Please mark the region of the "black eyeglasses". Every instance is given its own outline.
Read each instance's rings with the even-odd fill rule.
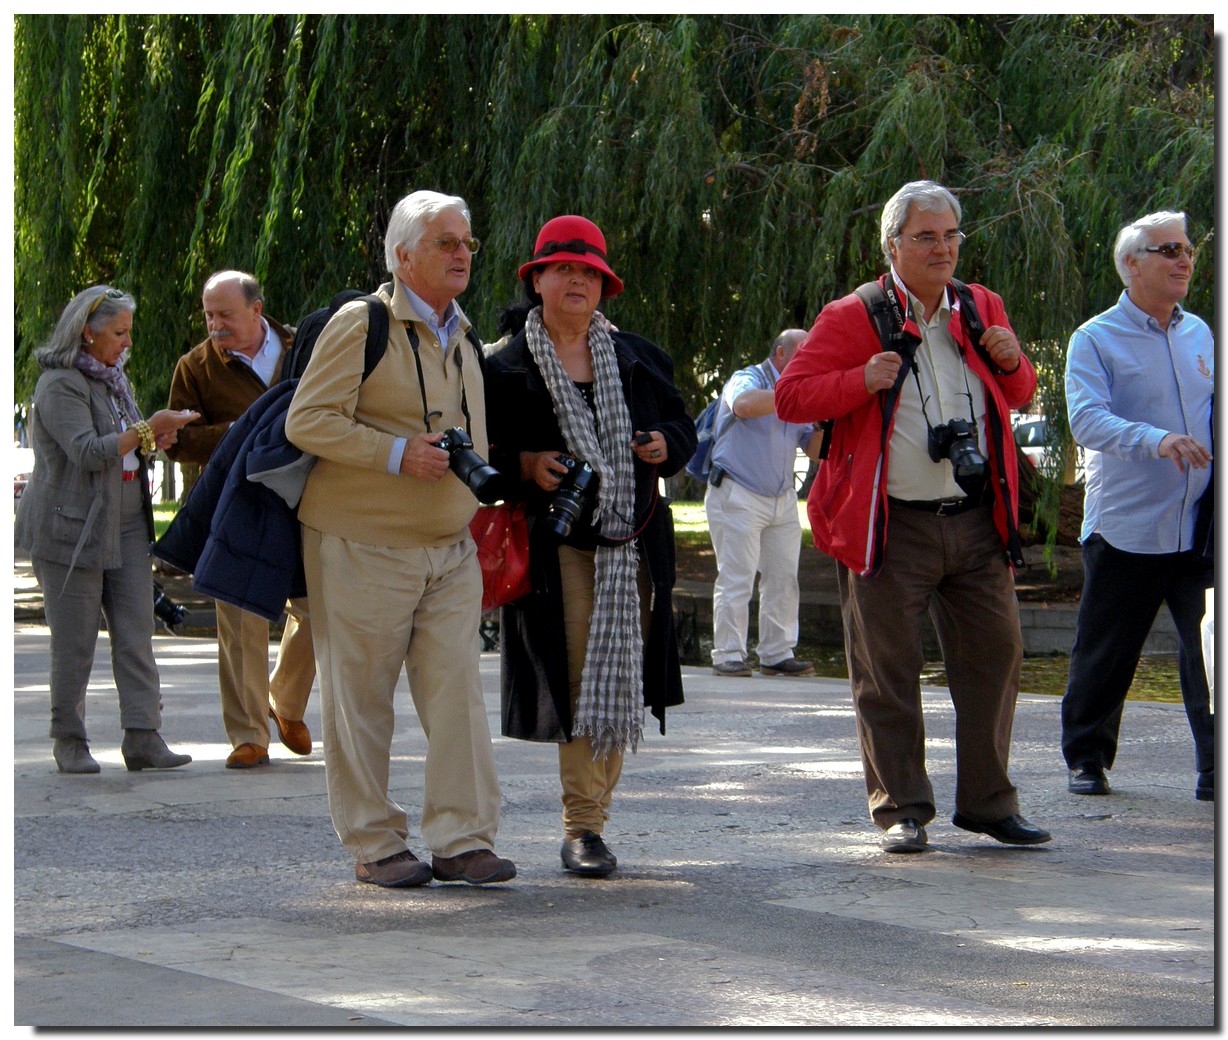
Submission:
[[[87,311],[87,318],[91,316],[98,308],[104,299],[118,300],[124,298],[126,294],[122,291],[114,288],[109,288],[95,298],[90,305]]]
[[[455,253],[463,243],[471,254],[475,254],[479,251],[481,244],[477,238],[459,238],[455,236],[448,236],[431,240],[443,253]]]
[[[1172,260],[1178,259],[1183,254],[1194,261],[1196,254],[1194,248],[1188,243],[1174,241],[1159,245],[1143,247],[1143,252],[1152,253],[1157,253],[1167,259]]]

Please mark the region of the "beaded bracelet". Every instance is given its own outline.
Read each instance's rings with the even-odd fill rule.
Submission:
[[[152,457],[157,451],[156,439],[151,426],[148,422],[142,419],[137,421],[132,427],[138,434],[140,446],[144,454],[148,457]]]

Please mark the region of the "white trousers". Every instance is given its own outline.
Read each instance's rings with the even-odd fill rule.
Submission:
[[[708,486],[705,499],[710,535],[715,550],[718,572],[714,586],[713,607],[714,641],[712,659],[714,664],[747,658],[749,608],[757,573],[760,577],[757,654],[761,664],[773,665],[792,656],[798,635],[799,586],[798,578],[801,532],[796,494],[791,490],[775,498],[758,495],[726,477],[719,487]]]

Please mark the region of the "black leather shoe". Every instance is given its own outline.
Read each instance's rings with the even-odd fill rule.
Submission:
[[[927,835],[924,826],[914,819],[906,818],[888,827],[880,841],[880,846],[888,853],[914,853],[924,851],[927,845]]]
[[[1200,775],[1196,788],[1195,794],[1196,800],[1215,802],[1214,772],[1206,775]]]
[[[1072,793],[1082,795],[1107,795],[1111,793],[1111,789],[1103,768],[1093,763],[1085,763],[1077,769],[1071,769],[1068,784],[1068,790]]]
[[[1032,825],[1023,817],[1017,814],[991,822],[976,821],[957,812],[952,816],[952,823],[956,826],[968,831],[987,834],[1002,843],[1010,845],[1030,845],[1046,843],[1051,840],[1051,833]]]
[[[561,856],[564,867],[569,871],[584,876],[607,876],[615,870],[618,862],[600,836],[591,832],[584,832],[578,837],[564,840],[561,850]]]

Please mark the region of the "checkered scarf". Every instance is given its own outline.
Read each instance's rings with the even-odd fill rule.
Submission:
[[[589,324],[588,341],[593,363],[595,409],[591,409],[560,362],[536,306],[526,322],[527,345],[548,387],[569,455],[589,463],[599,476],[594,523],[603,537],[611,539],[629,538],[634,529],[634,477],[631,422],[620,379],[612,340],[601,312],[595,312]],[[643,727],[642,663],[643,652],[638,581],[639,558],[634,539],[621,544],[596,548],[594,601],[578,706],[572,729],[573,736],[589,735],[597,758],[613,750],[636,749]]]

